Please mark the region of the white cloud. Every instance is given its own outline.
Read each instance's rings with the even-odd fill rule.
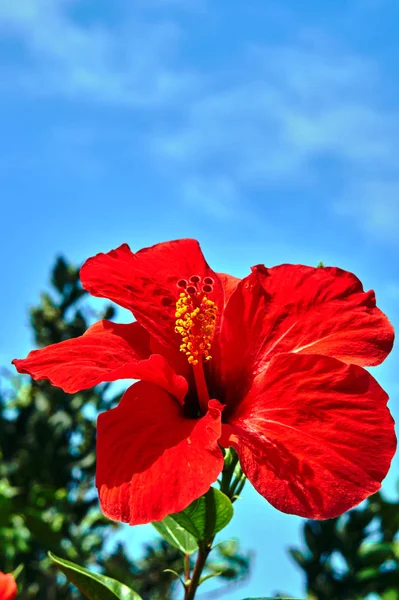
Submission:
[[[372,61],[335,46],[319,35],[309,33],[290,45],[251,48],[242,64],[234,70],[232,78],[222,73],[215,74],[213,83],[206,92],[185,107],[178,125],[164,131],[152,140],[154,153],[173,168],[189,177],[200,174],[222,174],[239,195],[252,186],[264,188],[293,185],[296,189],[323,183],[325,163],[338,170],[344,189],[345,210],[337,208],[331,195],[329,209],[346,216],[350,216],[369,231],[380,233],[385,231],[391,239],[398,238],[396,221],[392,220],[399,210],[395,184],[383,184],[385,174],[399,175],[396,149],[399,130],[399,113],[387,111],[379,104],[380,72]]]
[[[239,41],[234,61],[215,54],[212,66],[200,69],[194,58],[185,55],[186,33],[175,17],[184,8],[182,0],[141,0],[136,5],[124,4],[125,22],[112,27],[98,22],[76,22],[70,10],[73,3],[66,0],[0,0],[0,33],[26,52],[26,61],[10,68],[0,87],[23,85],[24,91],[131,108],[137,111],[152,109],[151,133],[140,139],[142,149],[158,160],[153,163],[173,178],[184,203],[194,208],[202,197],[202,207],[218,218],[242,216],[242,201],[253,188],[265,190],[281,186],[299,189],[324,184],[325,167],[337,170],[344,193],[341,198],[331,199],[329,209],[346,218],[350,217],[367,231],[392,240],[398,239],[398,162],[396,149],[399,132],[399,114],[381,106],[380,91],[387,84],[378,67],[370,58],[359,56],[328,38],[323,32],[302,29],[299,24],[297,37],[292,35],[289,43],[252,46],[243,39]],[[199,0],[192,6],[197,9],[206,7],[205,0]]]
[[[391,121],[378,111],[368,97],[368,82],[373,76],[372,65],[344,53],[321,52],[318,48],[271,47],[257,50],[251,55],[252,63],[250,72],[244,64],[240,72],[234,72],[234,82],[216,85],[200,98],[191,103],[183,114],[180,126],[159,136],[155,143],[155,151],[177,163],[189,165],[200,165],[220,160],[228,161],[239,179],[245,182],[258,177],[268,179],[295,174],[307,168],[313,159],[327,154],[338,159],[361,165],[378,160],[386,160],[393,149],[391,130]]]
[[[205,178],[197,177],[188,177],[183,182],[181,186],[181,193],[183,201],[196,212],[203,213],[204,211],[213,217],[225,220],[234,216],[235,212],[240,204],[240,199],[238,191],[231,180],[221,177],[209,177]]]
[[[3,79],[2,86],[23,85],[26,91],[38,94],[59,95],[74,98],[133,106],[163,106],[177,98],[183,99],[186,91],[195,88],[195,77],[187,70],[174,65],[175,52],[179,45],[181,31],[177,24],[166,19],[151,22],[141,19],[141,14],[127,14],[125,23],[119,25],[118,29],[113,29],[97,23],[83,25],[72,18],[66,0],[19,0],[15,2],[0,0],[0,32],[26,52],[28,65],[13,65],[9,70],[8,77]]]

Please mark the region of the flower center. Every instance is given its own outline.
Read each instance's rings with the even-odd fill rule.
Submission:
[[[211,360],[210,349],[215,327],[217,307],[213,301],[206,296],[213,291],[213,278],[205,277],[202,282],[199,276],[193,275],[188,281],[183,279],[176,283],[181,290],[176,305],[176,319],[175,332],[181,335],[182,339],[180,349],[186,356],[193,369],[199,404],[201,413],[205,415],[208,409],[209,397],[203,366],[203,359],[207,361]]]
[[[215,327],[217,307],[213,301],[206,296],[213,291],[213,280],[209,277],[205,277],[202,283],[200,277],[196,276],[192,276],[189,281],[185,280],[180,280],[177,285],[182,290],[176,303],[176,321],[175,332],[180,334],[182,338],[182,342],[180,346],[180,351],[184,353],[189,361],[193,366],[198,365],[202,358],[208,361],[212,358],[210,354],[211,343]]]

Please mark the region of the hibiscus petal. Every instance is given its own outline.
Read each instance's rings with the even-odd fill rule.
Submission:
[[[394,335],[392,327],[387,318],[376,306],[374,292],[364,292],[361,282],[351,273],[332,267],[316,268],[299,265],[283,265],[268,269],[263,266],[254,267],[253,272],[239,283],[226,308],[220,344],[222,348],[222,370],[225,375],[225,380],[237,388],[249,383],[255,375],[265,368],[274,355],[285,352],[328,355],[350,363],[366,366],[377,365],[383,361],[392,348]]]
[[[314,355],[283,354],[274,358],[267,370],[256,379],[250,392],[232,415],[226,415],[230,425],[224,426],[222,445],[232,445],[237,448],[243,470],[258,492],[279,510],[312,519],[332,518],[343,513],[380,489],[381,483],[388,471],[396,446],[393,420],[386,405],[388,396],[369,373],[359,366],[346,364],[333,358]]]
[[[183,279],[188,280],[193,275],[201,278],[210,277],[214,281],[213,290],[209,297],[222,309],[225,303],[224,288],[217,274],[212,271],[205,260],[198,242],[192,239],[182,239],[163,243],[133,253],[127,243],[106,254],[101,253],[87,260],[80,272],[83,287],[94,296],[107,298],[127,309],[131,310],[135,317],[151,334],[157,340],[168,347],[172,346],[176,350],[181,342],[180,336],[174,332],[176,303],[179,293],[177,282]]]
[[[97,473],[96,482],[99,492],[101,507],[105,515],[114,520],[127,522],[132,525],[160,520],[172,513],[180,511],[207,491],[223,468],[223,456],[217,442],[221,432],[221,405],[216,401],[210,401],[208,413],[200,419],[194,420],[185,418],[180,407],[168,393],[154,385],[141,382],[129,388],[117,407],[100,415],[98,421],[97,456]]]
[[[235,290],[238,284],[241,280],[238,278],[229,274],[223,273],[217,273],[220,280],[224,289],[225,304],[226,304]]]
[[[13,600],[17,595],[17,587],[16,582],[12,574],[5,574],[0,571],[0,600]]]
[[[186,380],[174,373],[164,358],[158,355],[150,355],[148,334],[138,323],[126,324],[118,324],[103,320],[90,327],[84,335],[51,345],[42,349],[31,351],[26,359],[16,359],[12,362],[20,373],[27,373],[36,380],[47,379],[53,385],[60,387],[67,393],[74,393],[94,386],[102,382],[108,382],[126,378],[143,379],[157,384],[165,388],[182,402],[187,389]]]

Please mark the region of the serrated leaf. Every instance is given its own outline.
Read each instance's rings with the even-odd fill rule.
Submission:
[[[157,522],[153,522],[152,524],[159,534],[170,544],[185,554],[193,554],[198,548],[198,544],[193,536],[170,516],[167,516],[163,521]]]
[[[223,529],[230,521],[233,515],[233,507],[231,502],[227,496],[215,488],[211,488],[206,494],[191,504],[183,511],[173,514],[172,517],[176,522],[193,536],[199,542],[207,541],[213,538],[215,534]]]
[[[109,577],[88,571],[88,570],[76,564],[58,557],[49,552],[48,554],[53,563],[65,574],[69,581],[73,584],[90,600],[142,600],[140,596],[129,587]]]

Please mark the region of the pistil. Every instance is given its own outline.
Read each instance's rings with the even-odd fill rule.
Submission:
[[[175,331],[183,337],[180,349],[186,356],[193,369],[201,413],[203,414],[207,411],[209,396],[204,372],[203,361],[211,360],[210,350],[215,326],[217,308],[215,304],[208,296],[213,290],[213,278],[206,277],[201,283],[201,278],[195,275],[188,280],[180,280],[177,285],[181,290],[176,305],[176,322]]]
[[[203,366],[203,362],[201,360],[197,362],[197,364],[193,365],[193,369],[198,399],[201,414],[206,414],[208,407],[209,400],[210,400]]]

